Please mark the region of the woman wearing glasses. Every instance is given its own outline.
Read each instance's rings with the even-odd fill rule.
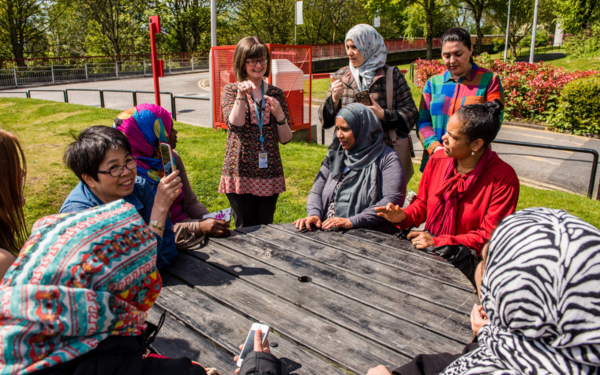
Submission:
[[[171,205],[181,192],[182,186],[179,170],[161,179],[156,189],[156,195],[148,182],[137,175],[136,161],[132,156],[131,146],[125,135],[119,130],[104,126],[93,126],[82,131],[74,142],[70,144],[64,156],[64,162],[81,181],[69,195],[61,208],[60,213],[76,212],[122,199],[134,206],[154,234],[158,242],[157,251],[157,267],[161,268],[171,263],[176,254],[176,250],[171,222],[167,218]]]
[[[219,189],[220,194],[225,192],[231,205],[236,227],[246,227],[255,225],[272,223],[279,193],[285,192],[285,182],[279,148],[279,143],[285,144],[291,140],[292,136],[286,99],[282,90],[265,82],[263,78],[269,76],[271,68],[270,52],[265,44],[257,37],[246,37],[238,43],[233,55],[233,69],[237,82],[225,85],[222,100],[223,114],[228,130],[227,146]]]

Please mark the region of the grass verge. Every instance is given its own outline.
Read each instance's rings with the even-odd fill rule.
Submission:
[[[25,193],[27,201],[25,212],[29,227],[41,216],[57,213],[64,200],[78,181],[62,162],[62,155],[75,134],[87,127],[94,125],[111,125],[119,111],[33,99],[0,98],[0,107],[4,111],[0,121],[0,128],[12,132],[18,136],[25,152],[28,164],[28,172]],[[191,184],[199,199],[211,211],[229,207],[226,195],[217,193],[226,142],[226,132],[188,125],[175,122],[179,132],[177,150],[185,161]],[[275,223],[291,222],[305,215],[305,204],[315,176],[327,150],[326,146],[296,142],[280,147],[286,177],[287,191],[280,196],[275,217]],[[574,194],[536,189],[521,185],[518,209],[536,206],[564,209],[600,228],[600,202]],[[417,192],[421,174],[415,165],[415,174],[408,188]]]

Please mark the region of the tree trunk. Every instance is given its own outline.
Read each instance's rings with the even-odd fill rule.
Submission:
[[[475,49],[476,54],[480,54],[482,51],[483,38],[484,36],[482,31],[481,30],[481,19],[483,11],[483,9],[478,9],[476,15],[476,20],[475,18],[476,25],[476,29],[477,37]]]
[[[433,30],[434,22],[433,15],[435,7],[435,0],[426,0],[425,3],[426,18],[427,30],[426,41],[427,47],[426,60],[433,60]]]

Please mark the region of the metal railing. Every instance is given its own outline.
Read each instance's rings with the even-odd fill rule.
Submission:
[[[58,89],[31,89],[26,91],[22,91],[0,92],[0,95],[7,94],[25,94],[25,98],[31,98],[31,92],[58,92],[63,93],[63,99],[65,103],[69,103],[69,98],[68,93],[73,91],[88,92],[98,92],[99,94],[100,107],[105,109],[105,93],[130,93],[132,96],[132,107],[137,106],[138,100],[138,94],[154,94],[154,91],[135,91],[123,90],[101,89],[66,89],[62,90]],[[199,97],[175,96],[170,92],[160,92],[161,95],[169,95],[170,99],[172,117],[175,122],[177,120],[176,105],[177,99],[184,100],[194,100],[209,101],[209,98]]]
[[[53,65],[37,67],[16,67],[0,70],[0,88],[15,87],[29,85],[72,82],[77,81],[86,81],[102,79],[113,79],[152,76],[152,69],[150,59],[141,61],[120,61],[113,63],[102,63],[67,65]],[[193,57],[189,59],[183,58],[169,59],[165,61],[164,74],[168,75],[186,72],[208,71],[208,59],[201,60]]]
[[[516,146],[558,150],[575,152],[591,154],[593,155],[593,161],[588,188],[587,197],[592,199],[598,167],[599,153],[594,149],[574,147],[553,145],[549,144],[529,143],[525,142],[502,140],[493,140],[494,143],[511,145]],[[598,190],[596,200],[600,200],[600,184]]]

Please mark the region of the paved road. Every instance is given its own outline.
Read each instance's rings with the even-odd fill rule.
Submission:
[[[495,144],[492,148],[515,169],[522,182],[536,186],[569,191],[584,195],[587,193],[592,163],[592,155],[562,151],[511,146]],[[504,125],[501,130],[498,139],[596,149],[600,153],[600,140],[586,138],[513,126]],[[208,73],[195,73],[161,78],[161,91],[167,91],[179,96],[209,98],[208,89],[200,86],[208,77]],[[78,88],[153,91],[153,83],[151,78],[90,82],[41,87],[41,89],[73,89]],[[179,121],[195,125],[210,127],[210,106],[208,101],[177,100],[177,116]],[[132,106],[131,94],[123,93],[105,93],[105,107],[124,110]],[[85,92],[71,92],[68,99],[72,103],[99,106],[99,97],[97,93]],[[37,98],[62,101],[62,93],[48,93],[34,92],[31,97]],[[138,103],[153,101],[153,94],[139,94]],[[312,106],[312,123],[318,126],[317,106]],[[422,148],[413,134],[414,145],[417,152],[417,159],[421,156]],[[171,110],[168,96],[163,96],[163,105],[166,109]],[[327,130],[325,139],[329,144],[332,134],[332,130]],[[10,91],[0,91],[0,97],[8,95]],[[321,132],[319,128],[317,133],[320,142]],[[595,183],[597,190],[598,176]]]

